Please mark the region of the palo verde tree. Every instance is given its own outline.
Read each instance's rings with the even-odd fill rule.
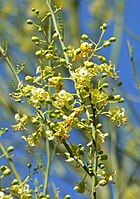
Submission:
[[[30,19],[27,20],[27,24],[36,28],[39,34],[31,37],[32,42],[35,44],[37,61],[35,65],[36,69],[34,76],[26,75],[24,79],[19,79],[19,74],[22,69],[17,72],[8,57],[7,52],[4,46],[0,46],[0,56],[5,60],[12,71],[17,81],[17,86],[14,91],[10,93],[10,96],[15,103],[23,103],[28,106],[33,110],[33,115],[19,109],[15,116],[16,124],[12,125],[13,132],[24,132],[21,138],[25,140],[30,150],[36,147],[41,147],[45,141],[47,165],[43,165],[44,182],[43,186],[37,189],[31,189],[28,183],[39,169],[41,169],[42,165],[31,172],[32,167],[31,163],[27,165],[29,170],[27,178],[22,181],[9,157],[9,153],[14,150],[11,145],[6,151],[0,142],[2,154],[0,158],[5,158],[9,161],[10,167],[3,165],[0,168],[0,178],[1,182],[0,191],[0,196],[4,198],[53,198],[48,191],[49,178],[51,163],[51,147],[52,143],[56,145],[63,145],[65,152],[65,159],[68,164],[73,164],[79,169],[83,169],[83,178],[73,186],[74,190],[80,194],[84,194],[86,192],[90,192],[90,198],[94,199],[98,198],[97,196],[98,188],[114,182],[113,176],[116,171],[111,171],[106,167],[106,162],[109,157],[104,150],[104,146],[106,143],[106,138],[110,132],[104,132],[104,126],[103,119],[107,118],[118,127],[128,122],[125,116],[125,110],[119,105],[125,101],[118,92],[118,88],[123,84],[119,81],[119,77],[113,63],[102,56],[101,50],[110,46],[117,38],[111,37],[106,40],[103,39],[104,34],[107,30],[107,24],[103,23],[100,27],[100,39],[96,42],[94,41],[85,34],[82,34],[79,43],[79,47],[65,44],[61,7],[51,7],[51,1],[46,0],[46,5],[49,9],[44,17],[40,16],[40,10],[33,8],[32,9],[37,18],[35,22]],[[82,145],[79,136],[78,144],[73,143],[71,139],[71,133],[74,137],[75,129],[86,137],[86,145]],[[2,183],[7,175],[12,173],[16,176],[11,183],[11,187],[2,188]],[[49,24],[47,32],[44,26],[45,22]],[[54,197],[59,199],[59,190]],[[71,198],[70,194],[63,197],[66,198]],[[1,134],[4,133],[5,129],[1,129]],[[68,90],[67,85],[72,85]],[[29,128],[30,124],[33,128]]]

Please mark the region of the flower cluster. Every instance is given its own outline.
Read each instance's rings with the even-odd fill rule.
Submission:
[[[15,116],[17,123],[11,127],[16,132],[24,130],[28,130],[28,124],[30,124],[34,127],[32,131],[28,131],[21,137],[32,147],[39,146],[46,137],[49,141],[56,140],[58,144],[63,144],[67,150],[66,154],[68,162],[75,160],[79,166],[81,166],[90,177],[97,176],[95,189],[99,186],[103,186],[109,182],[113,181],[112,175],[108,174],[104,168],[103,161],[107,160],[107,156],[101,149],[103,143],[108,135],[108,133],[103,131],[102,126],[99,122],[100,118],[104,115],[120,128],[121,123],[126,124],[127,120],[124,109],[117,104],[125,101],[119,94],[115,94],[118,92],[117,88],[122,85],[118,81],[119,77],[112,62],[105,59],[98,51],[109,46],[116,40],[113,36],[107,40],[103,40],[102,38],[108,26],[105,23],[100,27],[101,31],[101,35],[98,42],[96,43],[90,39],[87,35],[83,34],[78,48],[71,46],[65,47],[60,34],[56,27],[56,31],[52,37],[52,41],[48,42],[45,31],[43,31],[42,24],[37,26],[45,39],[45,41],[35,35],[31,39],[38,48],[35,54],[37,56],[39,63],[36,69],[36,74],[33,76],[25,76],[25,83],[20,83],[16,91],[11,94],[12,99],[18,102],[25,102],[32,106],[33,111],[30,115],[26,113],[21,114],[17,113]],[[73,128],[77,129],[87,137],[87,146],[75,145],[71,143],[71,133],[74,133]],[[84,193],[86,189],[86,184],[84,180],[74,188],[80,193]],[[65,86],[71,81],[73,88],[69,89]],[[57,40],[60,40],[62,50],[61,50]],[[27,20],[28,24],[33,25],[33,22]],[[87,163],[84,162],[88,159]]]

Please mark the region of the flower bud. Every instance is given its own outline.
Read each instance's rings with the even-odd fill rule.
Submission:
[[[27,24],[32,25],[33,23],[31,19],[29,19],[25,22],[27,22]]]
[[[25,77],[25,81],[29,82],[33,82],[33,80],[34,78],[28,75]]]
[[[2,174],[5,176],[7,176],[11,174],[11,170],[8,168],[4,170]]]
[[[66,63],[66,60],[63,58],[62,57],[59,61],[61,62],[59,63]]]
[[[39,10],[37,10],[39,9],[35,10],[35,12],[38,16],[39,13]]]
[[[65,199],[70,199],[72,197],[70,195],[66,195],[64,198]]]
[[[107,77],[107,73],[102,73],[102,78],[103,78]]]
[[[101,161],[106,160],[108,159],[108,156],[106,155],[101,155],[99,158],[99,160],[103,160]]]
[[[126,99],[122,98],[117,102],[122,103],[126,101],[124,100]]]
[[[38,30],[38,32],[42,32],[42,27],[39,27]]]
[[[51,13],[49,11],[47,14],[47,17],[50,17],[51,15]]]
[[[106,58],[102,56],[98,56],[99,61],[102,61],[100,62],[105,63],[106,62]]]
[[[93,62],[85,61],[84,64],[86,67],[86,68],[90,68],[94,66],[94,63]]]
[[[35,55],[37,56],[41,56],[42,55],[42,51],[41,50],[37,50],[39,51],[36,51]]]
[[[107,47],[110,46],[110,41],[106,41],[103,45],[103,47]]]
[[[22,102],[21,99],[17,99],[16,102],[21,103]]]
[[[14,151],[14,147],[13,146],[9,146],[7,149],[8,154],[9,153],[13,151]]]
[[[67,50],[66,46],[65,48],[64,46],[63,51],[66,52]]]
[[[109,95],[108,98],[108,100],[114,100],[114,96],[113,95]]]
[[[89,39],[88,35],[84,34],[82,34],[81,38],[85,40],[88,40]]]
[[[2,172],[8,168],[8,167],[4,165],[0,167],[0,169]]]
[[[99,185],[101,186],[105,186],[107,184],[106,180],[103,179],[99,181]]]
[[[8,132],[8,128],[3,129],[6,131],[4,132]]]
[[[100,154],[103,154],[103,150],[99,150],[98,153],[98,154],[102,155]]]
[[[81,53],[81,49],[79,48],[75,50],[76,55],[79,55]]]
[[[4,198],[4,194],[5,196],[4,192],[0,191],[0,198]]]
[[[28,166],[26,167],[31,168],[32,164],[31,165],[30,163],[26,165]]]
[[[104,169],[104,167],[105,167],[103,163],[101,163],[98,165],[100,169]]]
[[[114,37],[112,37],[108,40],[111,42],[115,42],[116,40],[116,38]]]
[[[118,82],[117,86],[122,86],[122,82]]]
[[[114,95],[114,100],[118,101],[119,100],[121,99],[121,96],[119,95]]]
[[[45,55],[45,58],[51,60],[54,58],[53,54],[48,53],[48,54]]]
[[[11,185],[15,185],[19,183],[20,182],[16,179],[14,179],[11,184]]]
[[[104,22],[102,26],[104,30],[107,29],[107,24],[105,23]]]
[[[102,124],[100,123],[98,123],[96,127],[98,129],[102,127]]]
[[[39,42],[40,39],[38,37],[34,36],[32,36],[31,40],[34,42]]]
[[[54,33],[52,37],[53,39],[57,39],[59,36],[59,34],[58,33]]]
[[[103,89],[104,88],[108,88],[109,84],[107,83],[103,83],[105,84],[102,84]]]
[[[36,125],[40,124],[39,123],[38,119],[34,118],[33,117],[32,123]]]

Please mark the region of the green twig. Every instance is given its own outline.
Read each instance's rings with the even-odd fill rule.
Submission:
[[[47,160],[47,165],[45,173],[44,186],[44,195],[46,195],[48,190],[49,176],[50,175],[51,161],[50,145],[49,141],[46,135],[46,144]],[[53,38],[51,38],[52,24],[52,20],[50,16],[49,20],[48,33],[48,40],[49,44],[51,43],[51,39]],[[51,105],[49,105],[48,108],[49,111],[51,109]],[[49,63],[48,63],[51,68],[51,61],[50,59]],[[51,0],[49,0],[50,6],[51,4]]]
[[[132,66],[133,73],[136,83],[139,93],[140,93],[140,83],[137,75],[134,61],[133,56],[133,48],[130,43],[131,42],[127,41],[128,45],[129,52],[131,64]]]
[[[82,162],[84,161],[82,161],[77,157],[74,155],[70,147],[65,140],[64,142],[63,140],[63,143],[65,147],[69,153],[72,158],[84,169],[87,174],[91,176],[90,172],[89,174],[89,170],[88,167]]]
[[[7,152],[3,146],[1,142],[0,144],[0,150],[4,155],[5,156],[8,163],[9,164],[12,171],[14,175],[21,185],[22,182],[20,177],[16,170],[16,169],[12,161]]]
[[[56,33],[60,36],[59,37],[60,44],[62,48],[62,50],[65,49],[65,45],[63,41],[60,33],[58,28],[54,13],[50,5],[49,0],[46,0],[46,3],[50,11],[52,18],[52,19]],[[70,65],[69,60],[65,52],[63,51],[67,66],[69,69],[70,71],[71,69]]]
[[[48,186],[49,178],[51,163],[51,159],[50,150],[50,146],[48,138],[46,136],[46,144],[47,158],[47,167],[45,172],[44,187],[44,192],[43,190],[45,196],[47,194]]]
[[[3,48],[0,46],[0,53],[2,57],[3,57],[10,68],[18,83],[20,83],[21,82],[14,68],[14,67],[8,57]]]

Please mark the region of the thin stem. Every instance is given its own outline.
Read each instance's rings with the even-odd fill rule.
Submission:
[[[48,138],[46,136],[46,144],[47,158],[47,167],[45,172],[44,187],[44,192],[43,190],[45,196],[47,193],[48,187],[49,177],[51,165],[51,159],[50,150],[50,146]]]
[[[59,35],[59,39],[62,49],[62,50],[65,49],[65,45],[63,41],[60,33],[58,28],[54,13],[50,5],[49,0],[46,0],[46,3],[50,11],[52,18],[52,19],[56,33]],[[68,66],[69,70],[71,70],[69,60],[65,52],[63,50],[64,56],[66,60],[67,68]]]
[[[96,146],[97,140],[97,135],[95,129],[96,124],[96,120],[95,116],[96,114],[96,110],[97,109],[93,108],[93,122],[91,123],[91,127],[93,139],[93,145],[92,145],[94,149],[93,153],[94,159],[94,175],[92,177],[92,188],[91,197],[92,199],[96,199],[96,193],[97,177],[97,171],[98,159],[97,144]]]
[[[3,146],[1,142],[0,144],[0,149],[1,151],[5,156],[9,165],[10,165],[10,167],[14,175],[21,185],[22,182],[20,176],[19,176],[15,167],[12,161],[7,152]]]
[[[77,157],[74,155],[71,149],[67,143],[65,142],[67,141],[63,141],[63,143],[65,147],[71,156],[73,158],[74,158],[75,161],[78,162],[79,165],[84,169],[87,174],[91,176],[91,173],[90,175],[88,167],[82,162],[84,161],[82,161]]]
[[[18,83],[20,83],[21,82],[14,68],[14,67],[6,54],[3,48],[0,46],[0,52],[3,57],[10,68]]]
[[[47,160],[47,165],[45,173],[44,185],[44,189],[43,191],[45,196],[47,194],[48,188],[49,179],[51,164],[51,156],[50,149],[50,145],[47,135],[46,137],[46,144]],[[48,35],[48,41],[50,45],[51,42],[51,37],[52,25],[51,16],[49,19]],[[49,64],[50,68],[51,66],[51,59],[48,64]],[[50,104],[48,107],[48,110],[52,109],[51,108]],[[50,6],[51,4],[51,0],[49,0]],[[50,93],[50,88],[49,91]]]
[[[128,41],[128,46],[130,58],[131,63],[132,67],[133,73],[136,83],[139,93],[140,93],[140,83],[137,75],[134,61],[133,56],[133,48],[129,42]]]

